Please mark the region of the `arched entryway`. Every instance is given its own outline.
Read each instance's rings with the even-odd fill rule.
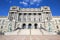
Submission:
[[[26,23],[22,24],[22,29],[25,29],[26,28],[26,24],[24,24]]]
[[[35,23],[34,26],[35,29],[37,29],[37,25],[39,24]]]
[[[28,29],[31,29],[32,28],[32,24],[28,24]]]

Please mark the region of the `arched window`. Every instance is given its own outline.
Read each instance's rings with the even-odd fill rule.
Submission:
[[[28,29],[31,29],[32,24],[28,24]]]
[[[19,13],[19,16],[23,14],[21,13]]]
[[[37,23],[34,24],[35,28],[36,30],[37,28]]]
[[[30,12],[28,15],[32,15]]]
[[[38,13],[38,15],[41,15],[41,13]]]
[[[22,25],[22,29],[25,29],[26,28],[26,24],[25,23]]]
[[[27,13],[24,13],[24,15],[27,15]]]
[[[36,13],[33,13],[33,15],[36,15]]]

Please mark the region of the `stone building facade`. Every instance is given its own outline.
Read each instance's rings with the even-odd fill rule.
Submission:
[[[38,32],[35,32],[35,31],[41,30],[38,33],[40,32],[44,34],[44,31],[45,33],[47,32],[57,33],[58,31],[60,31],[60,16],[52,16],[52,13],[50,7],[47,6],[42,6],[41,8],[20,8],[18,6],[12,6],[12,7],[11,6],[8,14],[8,16],[0,16],[0,33],[4,33],[4,34],[8,32],[9,33],[9,32],[13,32],[17,30],[21,30],[19,31],[20,34],[20,31],[22,31],[22,33],[24,33],[22,30],[25,30],[25,31],[30,30],[29,33],[32,33],[33,34]],[[34,30],[34,33],[33,33],[33,30]],[[42,31],[42,30],[44,30]],[[47,31],[45,32],[45,31]],[[28,32],[27,33],[28,33]],[[25,35],[25,34],[24,35]]]

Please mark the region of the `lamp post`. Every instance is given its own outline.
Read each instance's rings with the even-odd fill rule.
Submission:
[[[32,40],[31,35],[31,27],[30,30],[30,40]]]

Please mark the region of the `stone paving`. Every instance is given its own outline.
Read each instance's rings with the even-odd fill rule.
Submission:
[[[0,40],[60,40],[60,36],[58,35],[53,35],[55,36],[51,35],[47,36],[48,35],[43,36],[45,35],[39,35],[41,36],[35,35],[31,35],[25,36],[27,35],[23,36],[22,35],[18,36],[20,35],[13,36],[15,35],[11,36],[6,36],[0,35]]]

